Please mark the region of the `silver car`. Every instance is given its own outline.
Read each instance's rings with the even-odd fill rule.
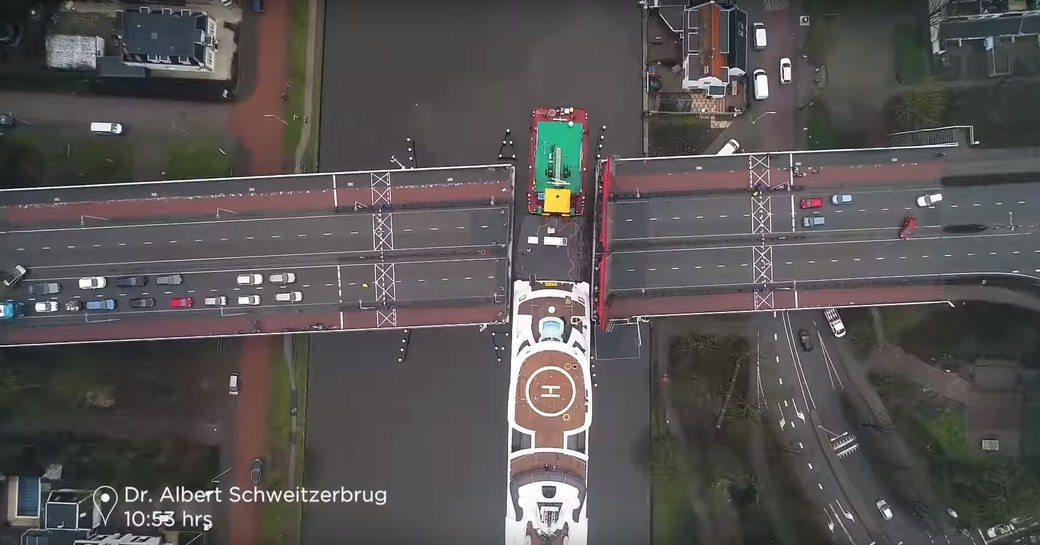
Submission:
[[[245,274],[238,274],[236,281],[238,285],[259,285],[263,283],[263,276],[258,273],[249,273]]]
[[[80,289],[101,289],[107,287],[107,280],[103,277],[83,277],[85,278],[80,278],[78,284]]]
[[[835,205],[847,205],[852,203],[853,199],[852,195],[848,194],[837,194],[831,196],[831,203]]]
[[[59,305],[57,301],[41,301],[34,304],[34,311],[37,313],[50,313],[58,311]]]
[[[251,306],[257,306],[261,304],[261,299],[259,295],[246,295],[244,296],[238,296],[237,301],[238,305]]]

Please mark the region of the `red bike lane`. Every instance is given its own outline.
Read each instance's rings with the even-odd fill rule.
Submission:
[[[285,126],[276,119],[263,116],[272,113],[284,119],[286,115],[282,94],[287,91],[290,30],[290,5],[294,0],[276,0],[267,3],[265,14],[254,16],[255,26],[252,39],[245,42],[244,47],[253,48],[254,87],[234,106],[229,127],[249,155],[250,175],[266,175],[284,172],[285,158],[283,152]],[[240,366],[242,389],[235,416],[234,484],[241,487],[251,487],[249,469],[252,458],[265,456],[268,442],[269,383],[272,354],[281,339],[277,337],[265,338],[248,338],[241,341]],[[256,504],[233,503],[228,510],[229,541],[230,545],[261,545],[261,512]]]

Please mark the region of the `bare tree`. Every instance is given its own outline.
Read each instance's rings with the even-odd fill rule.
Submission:
[[[948,14],[948,6],[951,0],[928,0],[928,7],[929,25],[936,25],[943,20],[947,18]]]

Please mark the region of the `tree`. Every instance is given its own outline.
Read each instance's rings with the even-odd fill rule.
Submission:
[[[928,11],[929,25],[936,25],[947,17],[948,13],[948,6],[951,0],[929,0],[928,5]]]
[[[910,91],[896,98],[893,113],[897,129],[902,130],[915,130],[937,126],[942,120],[946,105],[946,96],[943,90],[937,86],[930,84],[921,88]]]

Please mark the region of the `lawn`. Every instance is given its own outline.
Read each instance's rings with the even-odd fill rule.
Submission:
[[[694,520],[691,511],[685,483],[690,480],[682,454],[671,435],[665,417],[665,410],[658,401],[652,421],[651,503],[652,545],[676,545],[689,542],[691,536],[696,534],[692,530]]]
[[[925,361],[941,361],[951,359],[964,362],[972,362],[979,358],[995,358],[1019,361],[1033,369],[1040,368],[1040,338],[1035,334],[1040,328],[1040,316],[1023,308],[977,302],[970,302],[953,307],[935,305],[913,309],[887,309],[883,311],[884,325],[888,339]],[[917,312],[922,313],[915,318]]]
[[[711,144],[721,131],[717,129],[711,129],[707,120],[696,115],[686,114],[654,114],[649,119],[649,144],[650,156],[664,156],[700,154]]]
[[[265,478],[267,489],[290,489],[290,483],[302,487],[304,470],[304,436],[306,409],[308,371],[309,341],[307,335],[297,335],[292,338],[298,400],[296,457],[295,474],[291,480],[288,473],[289,449],[291,438],[290,383],[283,351],[279,349],[271,361],[271,380],[269,417],[267,472]],[[302,503],[279,502],[263,504],[262,545],[299,545],[302,522]]]
[[[42,131],[29,132],[25,131],[3,136],[0,140],[0,178],[4,178],[3,187],[27,187],[57,185],[68,185],[128,181],[132,178],[133,158],[133,144],[128,139],[87,136],[70,138]]]
[[[310,131],[311,143],[316,139],[317,123],[305,118],[306,78],[308,67],[306,55],[309,35],[308,29],[309,15],[309,0],[291,0],[289,51],[289,92],[285,118],[287,123],[283,144],[285,156],[295,159],[295,155],[304,131]],[[322,35],[319,31],[316,36],[314,94],[312,98],[312,107],[317,99],[320,86],[320,48],[316,45],[321,43]],[[305,154],[302,162],[313,170],[316,166],[316,158]],[[308,150],[312,147],[308,142]]]
[[[183,139],[172,146],[167,157],[165,172],[166,177],[172,179],[198,179],[227,177],[232,175],[232,163],[230,158],[220,146],[214,143]]]
[[[922,30],[914,23],[904,21],[896,25],[894,37],[894,43],[895,67],[897,80],[904,84],[913,84],[921,82],[929,77],[929,68],[930,56],[929,45],[925,43],[921,34]]]

